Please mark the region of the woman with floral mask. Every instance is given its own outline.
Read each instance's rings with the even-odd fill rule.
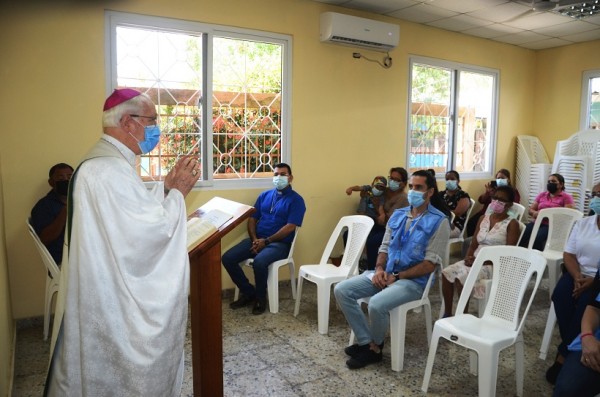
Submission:
[[[559,207],[574,208],[572,196],[564,191],[564,187],[565,181],[562,175],[558,174],[552,174],[548,177],[547,190],[537,195],[528,212],[531,218],[531,222],[527,224],[519,245],[523,247],[528,247],[534,224],[540,210],[547,208],[557,208]],[[544,250],[548,234],[548,222],[546,220],[541,223],[532,248],[540,251]]]
[[[565,270],[557,283],[552,296],[561,338],[555,362],[546,373],[546,377],[549,382],[554,384],[562,366],[565,357],[569,354],[568,346],[581,331],[581,323],[584,311],[589,298],[592,284],[599,267],[600,251],[600,215],[595,215],[583,218],[575,223],[565,247],[563,257]],[[600,214],[600,184],[596,184],[592,189],[590,207],[596,214]]]
[[[489,214],[485,214],[477,224],[475,236],[471,241],[465,259],[447,267],[442,272],[442,289],[444,301],[444,317],[452,316],[453,298],[455,285],[459,296],[477,254],[482,247],[500,245],[516,245],[520,234],[519,222],[508,216],[508,212],[513,203],[514,197],[514,190],[508,186],[501,186],[496,189],[489,206],[493,211]],[[485,288],[481,280],[490,279],[493,273],[492,263],[483,266],[473,290],[473,296],[481,300],[485,295]]]
[[[480,218],[485,214],[492,199],[493,194],[495,193],[496,187],[503,186],[509,186],[514,188],[515,196],[514,203],[520,203],[520,195],[517,189],[511,185],[510,172],[506,169],[500,169],[496,174],[495,179],[489,182],[484,185],[484,192],[479,196],[478,201],[482,206],[480,210],[470,218],[467,222],[466,234],[468,237],[473,236],[475,229]]]
[[[440,197],[444,200],[449,210],[453,212],[455,216],[454,221],[451,225],[451,229],[450,238],[458,237],[461,233],[465,225],[467,213],[470,206],[470,196],[459,186],[460,178],[458,172],[453,170],[451,170],[446,173],[446,189],[439,192]]]

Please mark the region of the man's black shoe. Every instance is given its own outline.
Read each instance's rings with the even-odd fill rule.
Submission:
[[[246,306],[251,304],[255,301],[255,297],[251,297],[241,294],[238,300],[234,301],[235,302],[230,303],[230,308],[235,310]]]
[[[357,344],[352,344],[354,345],[348,346],[344,349],[345,354],[351,357],[353,357],[357,356],[361,348],[361,346]],[[368,346],[370,345],[366,345],[364,346]]]
[[[264,313],[266,309],[266,300],[256,299],[252,310],[252,314],[255,315],[259,315]]]
[[[346,361],[347,366],[351,369],[357,369],[362,368],[370,364],[382,361],[382,350],[378,353],[377,353],[370,349],[369,345],[364,345],[367,347],[359,346],[359,351],[357,355],[353,357]]]

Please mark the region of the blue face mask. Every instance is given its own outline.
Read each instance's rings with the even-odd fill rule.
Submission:
[[[288,180],[288,176],[277,175],[279,176],[273,176],[273,183],[275,187],[277,190],[281,190],[285,189],[288,185],[289,184]]]
[[[590,202],[589,206],[591,210],[593,210],[596,215],[600,215],[600,197],[593,197]]]
[[[144,126],[144,141],[139,141],[130,133],[129,133],[137,142],[142,154],[148,153],[154,149],[158,143],[160,138],[161,133],[160,128],[156,125],[149,126]]]
[[[503,179],[499,178],[495,180],[498,187],[504,186],[508,186],[508,179]]]
[[[371,188],[371,189],[373,196],[381,196],[383,194],[383,190],[380,190],[374,187]]]
[[[420,207],[425,201],[425,192],[420,192],[412,190],[409,190],[408,195],[408,201],[411,206],[417,208],[415,207]]]
[[[394,180],[389,180],[388,188],[392,191],[396,191],[399,190],[400,186],[400,183]]]
[[[446,189],[451,191],[456,190],[458,186],[458,182],[455,180],[446,180],[445,185],[446,183]]]

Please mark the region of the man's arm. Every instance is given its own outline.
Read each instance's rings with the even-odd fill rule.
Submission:
[[[257,241],[256,228],[257,221],[255,217],[250,217],[247,222],[247,231],[250,238],[253,243],[256,239]]]
[[[40,231],[39,237],[42,243],[46,245],[58,239],[65,229],[67,216],[67,207],[65,204],[54,220]]]
[[[267,238],[261,239],[257,239],[254,231],[254,238],[251,234],[252,243],[253,241],[252,248],[256,254],[259,252],[271,243],[282,240],[285,238],[296,229],[296,224],[288,223],[281,228],[275,233]],[[248,227],[250,230],[250,219],[248,222]],[[253,222],[256,224],[256,221]],[[250,218],[251,220],[254,218]]]

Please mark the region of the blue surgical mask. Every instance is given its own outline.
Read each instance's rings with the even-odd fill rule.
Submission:
[[[380,190],[374,187],[373,188],[372,186],[371,191],[374,197],[375,196],[381,196],[383,194],[383,190]]]
[[[505,179],[497,178],[496,181],[497,186],[499,187],[504,186],[508,186],[508,179]]]
[[[596,215],[600,215],[600,197],[593,197],[590,201],[590,202],[589,206],[591,210],[593,210]]]
[[[409,204],[413,207],[420,207],[425,201],[425,192],[419,192],[411,189],[408,193],[408,200]]]
[[[455,180],[446,180],[445,185],[446,183],[446,189],[451,191],[456,190],[458,186],[458,182]]]
[[[160,128],[156,125],[149,126],[144,126],[144,141],[138,141],[130,132],[130,134],[137,142],[142,154],[145,154],[150,152],[155,148],[159,141],[161,133]]]
[[[288,180],[288,176],[279,175],[273,177],[273,183],[275,187],[277,190],[281,190],[285,189],[288,185],[289,184]]]
[[[391,191],[395,191],[399,190],[400,186],[400,182],[398,182],[394,180],[389,180],[388,187]]]

